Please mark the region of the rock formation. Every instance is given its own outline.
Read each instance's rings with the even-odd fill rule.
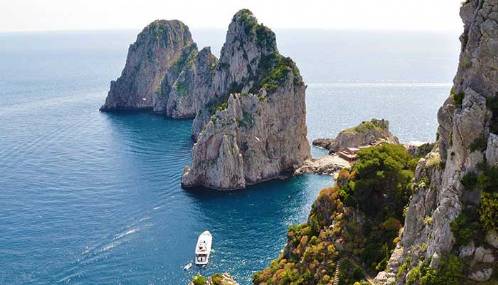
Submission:
[[[344,168],[350,168],[350,163],[337,155],[326,155],[317,159],[312,159],[306,160],[302,166],[296,170],[295,174],[298,175],[309,173],[323,175],[335,175],[340,170]]]
[[[209,277],[205,277],[201,275],[197,275],[193,277],[193,280],[187,285],[200,285],[198,284],[207,285],[238,285],[234,278],[227,273],[222,273],[224,274],[213,274],[213,275]]]
[[[193,147],[192,167],[186,167],[182,179],[182,186],[187,187],[202,186],[220,190],[240,189],[252,184],[286,175],[291,175],[310,155],[310,148],[306,137],[305,86],[294,61],[279,54],[274,33],[262,24],[258,24],[256,19],[249,10],[240,10],[232,19],[215,73],[212,85],[212,92],[206,105],[198,113],[193,124],[193,136],[197,141]]]
[[[101,108],[101,111],[140,110],[150,110],[176,118],[193,118],[198,110],[205,104],[212,81],[217,60],[211,53],[208,47],[199,52],[187,26],[176,20],[169,21],[163,20],[157,20],[150,24],[139,34],[135,43],[130,46],[125,67],[121,75],[116,81],[112,81],[110,90],[105,103]]]
[[[390,260],[386,270],[377,276],[377,281],[382,284],[401,283],[415,274],[416,266],[423,261],[436,269],[440,266],[441,260],[449,255],[455,255],[465,263],[465,276],[474,281],[483,281],[491,279],[497,256],[496,244],[493,244],[498,218],[498,182],[496,181],[498,144],[498,11],[498,0],[469,0],[462,4],[461,13],[465,26],[461,39],[462,47],[459,66],[451,94],[439,111],[438,147],[419,162],[416,172],[417,186],[409,204],[401,241]],[[460,229],[465,230],[465,235],[460,233]],[[484,236],[491,237],[483,241]]]
[[[355,282],[375,284],[479,284],[498,284],[497,264],[498,250],[498,0],[469,0],[463,3],[461,14],[465,24],[459,67],[451,94],[438,113],[438,139],[433,149],[429,143],[413,153],[423,154],[432,149],[425,157],[419,160],[414,171],[414,160],[402,152],[399,145],[382,145],[364,150],[350,170],[341,170],[335,188],[323,189],[313,206],[307,223],[289,228],[287,244],[280,256],[267,268],[255,274],[253,280],[256,285],[290,281],[299,284],[351,284]],[[321,141],[324,145],[336,150],[337,144]],[[383,269],[374,279],[368,274]],[[404,215],[404,226],[399,222]]]
[[[357,126],[340,132],[335,139],[317,139],[313,141],[313,145],[325,148],[330,151],[330,153],[338,152],[349,147],[356,147],[370,145],[381,142],[393,143],[397,144],[399,143],[398,138],[393,135],[389,130],[389,123],[387,120],[383,120],[371,119],[373,120],[363,122]]]

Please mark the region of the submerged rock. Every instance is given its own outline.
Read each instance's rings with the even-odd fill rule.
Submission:
[[[278,52],[274,33],[262,24],[258,24],[256,19],[249,10],[240,10],[232,19],[216,70],[213,82],[212,95],[206,105],[198,113],[193,124],[193,137],[197,139],[192,152],[192,167],[186,167],[182,179],[182,187],[193,187],[200,186],[223,190],[240,189],[252,184],[279,177],[291,175],[310,155],[310,148],[306,137],[307,133],[305,103],[305,85],[294,62],[289,58],[285,58]]]
[[[398,144],[399,143],[398,138],[393,135],[389,130],[389,122],[386,120],[381,120],[373,119],[370,121],[365,121],[355,127],[344,130],[339,133],[335,139],[325,138],[313,140],[313,145],[324,148],[330,151],[330,153],[338,152],[347,148],[356,148],[362,146],[372,145],[376,143],[383,142]]]
[[[130,46],[126,63],[121,75],[116,81],[112,81],[110,90],[101,111],[141,110],[145,109],[160,113],[176,118],[192,118],[205,102],[212,81],[217,60],[211,53],[208,47],[198,52],[197,45],[193,42],[191,34],[187,26],[181,22],[176,20],[169,21],[163,20],[157,20],[150,24],[139,34],[135,43]]]

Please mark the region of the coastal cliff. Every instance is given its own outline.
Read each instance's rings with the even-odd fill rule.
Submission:
[[[200,186],[222,190],[242,189],[249,185],[267,180],[290,175],[310,156],[310,148],[307,139],[305,100],[305,85],[297,67],[292,60],[281,55],[278,51],[274,34],[270,29],[259,23],[249,10],[240,10],[232,19],[216,70],[213,82],[213,93],[205,107],[198,112],[193,124],[193,136],[196,140],[192,152],[192,166],[185,168],[182,180],[183,187],[193,187]]]
[[[376,277],[380,283],[401,283],[423,277],[423,271],[429,272],[451,262],[460,266],[461,281],[485,281],[491,279],[498,282],[496,275],[498,208],[498,82],[498,0],[471,0],[464,3],[460,13],[465,25],[464,32],[460,39],[462,44],[459,67],[450,96],[439,111],[438,146],[424,159],[420,161],[416,171],[416,186],[408,207],[404,229],[399,245],[393,254],[386,270]]]
[[[289,227],[288,240],[282,254],[267,267],[253,276],[254,284],[417,284],[421,285],[498,284],[497,264],[498,252],[498,18],[498,0],[470,0],[462,4],[461,13],[465,26],[461,39],[462,47],[459,66],[450,95],[438,112],[437,142],[429,153],[425,154],[430,143],[411,153],[425,156],[415,158],[400,145],[383,144],[359,150],[357,161],[348,169],[340,170],[336,186],[322,190],[314,204],[306,223]]]
[[[151,110],[175,118],[193,118],[197,112],[204,104],[209,93],[205,91],[210,88],[217,60],[211,53],[209,48],[204,48],[199,52],[197,46],[193,41],[191,34],[187,26],[178,20],[157,20],[146,27],[138,36],[136,42],[129,47],[126,64],[121,75],[116,81],[112,81],[110,90],[101,111],[144,110]]]

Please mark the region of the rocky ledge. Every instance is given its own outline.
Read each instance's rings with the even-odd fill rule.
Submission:
[[[146,27],[138,36],[136,41],[129,48],[126,64],[121,75],[116,81],[112,81],[110,90],[101,111],[144,110],[150,110],[176,118],[193,118],[207,100],[217,61],[216,57],[212,55],[208,47],[198,51],[197,45],[193,42],[191,34],[187,26],[178,20],[157,20]]]
[[[294,172],[297,175],[308,173],[323,175],[328,175],[333,176],[338,173],[341,169],[346,168],[350,168],[350,162],[343,159],[336,155],[327,155],[317,159],[312,159],[306,160],[304,164]]]
[[[399,143],[398,138],[393,135],[389,130],[389,122],[386,120],[382,120],[373,119],[370,121],[365,121],[354,127],[341,131],[335,139],[325,138],[315,139],[312,144],[326,149],[331,153],[339,152],[347,148],[357,148],[361,146],[367,146],[382,142],[397,144]]]
[[[305,102],[305,85],[297,67],[292,60],[281,55],[277,49],[275,35],[271,30],[259,23],[249,10],[241,10],[232,19],[214,76],[212,96],[207,104],[198,113],[194,121],[193,136],[197,140],[193,147],[192,156],[192,166],[185,168],[182,180],[182,187],[204,187],[221,190],[241,189],[249,185],[272,179],[290,175],[310,157],[310,147],[306,137],[307,133]]]

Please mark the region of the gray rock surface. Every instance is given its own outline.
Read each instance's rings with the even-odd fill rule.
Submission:
[[[455,241],[450,224],[470,202],[466,197],[461,180],[466,173],[478,170],[477,165],[483,162],[485,156],[492,163],[496,160],[497,146],[495,134],[491,134],[490,123],[493,116],[487,106],[487,101],[498,93],[498,0],[469,0],[464,3],[460,13],[466,27],[461,37],[462,47],[460,62],[451,95],[438,112],[438,147],[419,162],[416,172],[416,186],[408,207],[403,234],[400,244],[404,252],[398,259],[410,258],[415,261],[430,260],[435,256],[444,256],[453,250]],[[495,258],[491,251],[470,246],[459,251],[464,256],[473,255],[476,263],[494,262]],[[488,280],[493,272],[492,266],[482,267],[470,270],[469,278],[478,281]],[[485,150],[476,149],[472,146],[482,138],[488,143]],[[386,271],[396,273],[395,263],[390,259]],[[420,247],[425,244],[426,251],[415,255],[415,249]],[[402,284],[405,276],[401,276],[397,282]],[[433,222],[429,224],[424,222],[427,217]],[[385,272],[379,276],[385,276]]]
[[[384,142],[398,144],[399,142],[398,138],[393,135],[389,130],[389,123],[387,120],[383,120],[371,119],[373,120],[363,122],[357,126],[340,132],[335,139],[323,138],[317,139],[313,141],[313,145],[325,148],[332,153],[340,151],[350,147],[356,148],[362,146],[368,146],[380,142]]]
[[[344,168],[350,168],[350,163],[336,155],[327,155],[316,159],[312,159],[306,160],[302,166],[295,171],[296,176],[301,174],[310,173],[322,175],[335,175],[339,171]]]
[[[281,56],[278,52],[274,33],[266,27],[258,23],[250,11],[241,9],[232,19],[216,70],[213,82],[212,96],[206,105],[198,113],[193,124],[193,137],[197,139],[192,152],[192,166],[185,168],[182,180],[183,187],[195,187],[199,186],[222,190],[242,189],[249,185],[272,179],[290,175],[310,156],[310,148],[306,136],[305,86],[297,68],[291,59]]]
[[[101,111],[139,110],[146,109],[175,118],[193,118],[198,110],[205,104],[210,93],[206,92],[210,87],[214,75],[214,71],[217,61],[208,48],[198,51],[197,46],[193,41],[188,27],[181,22],[176,20],[169,21],[163,20],[157,20],[150,24],[139,34],[135,43],[130,46],[128,53],[126,64],[121,75],[116,81],[112,81],[110,90]]]

